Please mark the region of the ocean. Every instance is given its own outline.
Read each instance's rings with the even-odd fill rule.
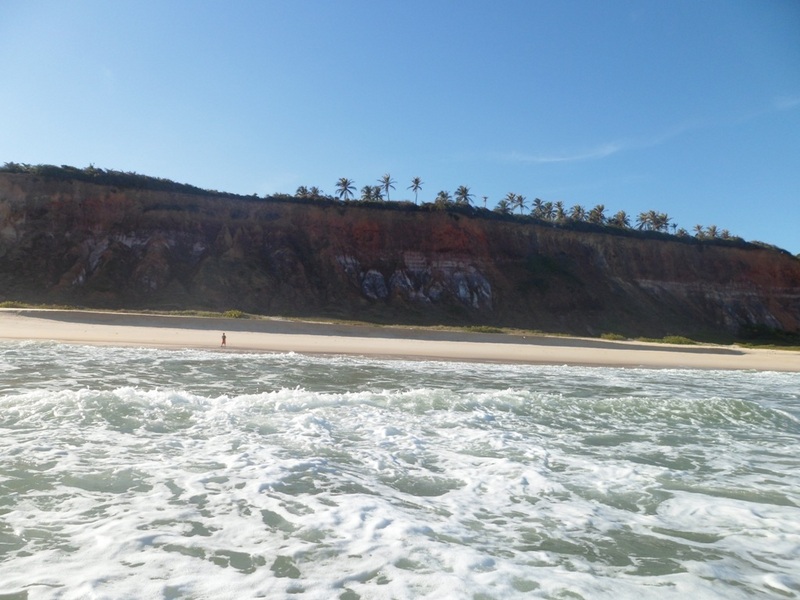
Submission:
[[[602,368],[389,360],[355,357],[122,348],[5,341],[0,344],[0,599],[235,599],[258,598],[339,599],[486,599],[800,598],[800,373]]]

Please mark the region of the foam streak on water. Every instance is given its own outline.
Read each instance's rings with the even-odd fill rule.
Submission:
[[[0,344],[0,598],[530,598],[800,598],[800,374],[717,372],[383,361],[371,359],[120,349],[33,343]]]

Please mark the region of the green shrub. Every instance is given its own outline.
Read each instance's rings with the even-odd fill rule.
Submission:
[[[498,327],[486,326],[481,325],[479,326],[469,326],[465,328],[467,331],[475,333],[484,333],[501,334],[505,332]]]
[[[237,319],[246,318],[245,313],[240,310],[228,310],[223,313],[223,317],[229,318],[233,318]]]
[[[693,345],[698,343],[690,339],[683,336],[670,335],[664,337],[661,341],[664,343],[672,344],[687,345]]]
[[[25,303],[14,301],[4,301],[0,303],[0,308],[24,308],[29,307]]]
[[[755,346],[762,345],[770,345],[792,347],[800,346],[800,332],[792,332],[773,328],[763,325],[751,325],[740,328],[738,337],[741,341]]]
[[[639,341],[646,342],[681,345],[695,345],[697,342],[686,337],[674,335],[669,335],[662,338],[654,338],[640,337],[636,339]]]
[[[601,334],[600,338],[604,340],[615,341],[622,341],[627,339],[626,337],[620,334],[614,333],[605,333]]]

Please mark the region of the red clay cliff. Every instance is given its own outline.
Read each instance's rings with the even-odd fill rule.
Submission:
[[[405,210],[324,201],[306,202],[126,189],[77,181],[54,180],[25,174],[0,173],[0,299],[111,308],[239,310],[269,315],[331,317],[389,323],[430,324],[487,324],[594,336],[607,331],[628,335],[735,335],[752,327],[800,334],[800,260],[778,249],[749,244],[705,243],[663,235],[652,238],[597,229],[584,231],[493,217],[481,211]]]

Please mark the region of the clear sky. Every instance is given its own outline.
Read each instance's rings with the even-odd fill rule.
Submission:
[[[212,189],[244,194],[293,193],[299,185],[317,186],[331,195],[340,176],[353,179],[358,190],[388,172],[397,183],[390,199],[413,199],[409,181],[417,175],[425,182],[419,200],[432,200],[439,191],[467,185],[481,206],[486,195],[489,208],[509,192],[588,208],[604,203],[608,215],[623,209],[633,217],[649,209],[666,213],[684,229],[713,224],[751,241],[760,240],[800,254],[800,0],[480,0],[96,0],[0,0],[0,162],[65,164],[133,171]]]

